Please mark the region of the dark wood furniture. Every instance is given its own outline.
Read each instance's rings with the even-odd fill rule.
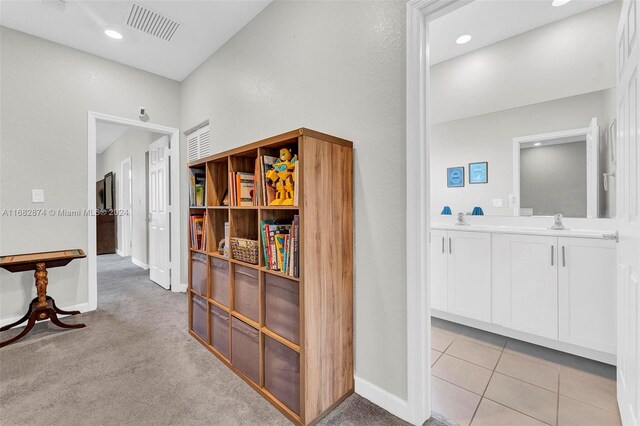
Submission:
[[[108,172],[104,178],[96,183],[96,207],[97,205],[96,227],[97,254],[116,254],[117,242],[117,222],[115,214],[113,212],[115,208],[115,194],[114,187],[115,181],[113,172]]]
[[[98,212],[96,216],[96,246],[98,255],[116,253],[117,237],[116,216],[113,214],[103,210]]]
[[[0,267],[12,273],[34,270],[35,284],[38,296],[32,300],[25,315],[18,321],[0,328],[0,332],[8,330],[24,322],[28,321],[23,331],[11,339],[0,343],[0,348],[15,342],[25,336],[33,327],[36,322],[48,319],[54,324],[63,328],[83,328],[86,324],[65,324],[58,319],[57,314],[66,315],[75,315],[81,313],[77,311],[65,311],[58,308],[53,298],[47,295],[48,280],[47,275],[47,268],[61,267],[66,265],[74,259],[87,257],[81,249],[66,250],[5,256],[0,256]]]

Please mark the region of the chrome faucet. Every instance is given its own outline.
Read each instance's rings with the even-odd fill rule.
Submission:
[[[548,229],[555,230],[566,230],[566,229],[562,222],[563,216],[563,215],[558,213],[554,215],[554,224]]]

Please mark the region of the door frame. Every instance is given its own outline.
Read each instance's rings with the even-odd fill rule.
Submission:
[[[407,400],[405,406],[396,404],[392,413],[415,425],[421,425],[431,417],[431,356],[430,349],[431,339],[430,276],[429,244],[430,212],[430,143],[429,130],[430,124],[429,97],[430,93],[429,80],[429,22],[472,2],[472,0],[408,0],[406,12],[406,73],[406,167],[407,203],[406,207],[407,299]]]
[[[171,246],[170,250],[171,286],[171,292],[186,292],[186,284],[180,282],[181,278],[181,239],[180,234],[181,228],[180,189],[180,136],[179,129],[105,114],[92,111],[88,111],[88,143],[87,147],[88,157],[88,178],[87,183],[88,211],[93,211],[95,207],[96,190],[95,186],[96,174],[96,132],[98,122],[121,125],[167,135],[170,139],[170,195],[171,203],[170,212],[171,216],[170,223],[171,229],[170,234]],[[93,215],[87,215],[88,241],[87,251],[88,267],[88,292],[89,310],[95,310],[97,306],[97,262],[96,239],[96,223]]]
[[[129,206],[130,212],[128,218],[129,219],[128,234],[125,231],[123,224],[125,217],[123,216],[118,216],[121,218],[119,226],[120,230],[121,240],[123,244],[121,249],[116,251],[122,256],[131,256],[132,250],[132,245],[127,246],[125,240],[132,242],[132,222],[131,218],[132,212],[132,205]],[[124,205],[124,187],[125,189],[124,168],[127,163],[131,174],[132,166],[132,157],[128,157],[122,161],[120,165],[120,176],[118,188],[119,194],[118,199],[120,207]],[[131,199],[132,183],[130,177],[127,181],[129,185],[129,194]]]

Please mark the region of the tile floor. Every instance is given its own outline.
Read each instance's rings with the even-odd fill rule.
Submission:
[[[524,426],[535,425],[617,426],[621,424],[616,401],[615,367],[453,323],[432,318],[432,406],[436,417],[458,425]]]

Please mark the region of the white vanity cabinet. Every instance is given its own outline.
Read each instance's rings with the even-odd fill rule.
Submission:
[[[491,234],[459,231],[445,231],[433,230],[431,234],[431,304],[432,308],[452,313],[481,321],[491,321]]]
[[[431,308],[447,311],[448,283],[448,232],[441,230],[433,230],[431,233],[431,261],[430,265],[431,273]]]
[[[499,227],[484,230],[445,225],[431,230],[431,300],[432,314],[437,317],[609,363],[615,363],[616,343],[616,247],[615,235],[594,231],[555,231]]]
[[[494,234],[493,256],[494,264],[494,322],[505,327],[553,339],[558,339],[558,290],[557,259],[557,238],[546,236]]]
[[[609,353],[616,353],[616,248],[615,241],[577,238],[558,238],[558,263],[559,321],[559,337],[561,341],[578,345]]]

